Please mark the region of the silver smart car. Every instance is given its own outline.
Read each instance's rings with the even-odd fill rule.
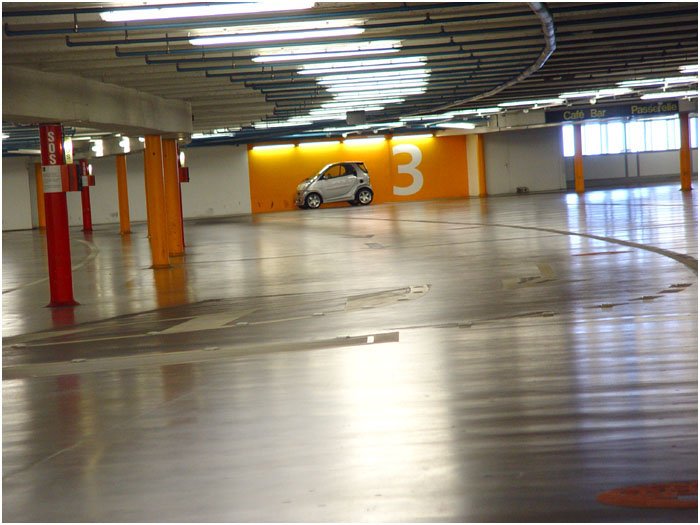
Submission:
[[[316,209],[323,203],[346,201],[353,205],[369,205],[373,199],[373,193],[367,168],[362,161],[347,161],[328,164],[312,177],[306,179],[298,185],[295,202],[298,207]]]

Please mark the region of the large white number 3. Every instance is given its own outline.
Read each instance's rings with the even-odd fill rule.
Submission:
[[[413,178],[413,182],[408,186],[394,186],[393,191],[395,195],[405,196],[417,193],[423,187],[423,174],[417,168],[422,160],[422,152],[418,147],[412,144],[401,144],[393,147],[392,152],[394,156],[403,153],[407,153],[412,157],[409,163],[397,165],[398,173],[403,174],[408,174]]]

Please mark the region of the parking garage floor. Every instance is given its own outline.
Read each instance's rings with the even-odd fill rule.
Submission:
[[[43,235],[37,231],[3,232],[3,519],[7,521],[478,522],[697,522],[697,496],[679,495],[668,508],[643,507],[647,498],[622,507],[599,502],[600,493],[625,487],[697,480],[697,198],[671,184],[643,188],[590,191],[584,197],[560,193],[348,207],[186,222],[187,256],[173,260],[172,269],[152,271],[144,223],[134,225],[132,235],[120,238],[117,225],[98,226],[91,235],[71,230],[76,308],[50,309]]]

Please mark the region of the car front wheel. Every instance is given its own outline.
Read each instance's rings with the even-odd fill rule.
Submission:
[[[307,208],[314,209],[319,208],[322,202],[322,200],[319,194],[315,193],[311,193],[306,197],[305,202]]]
[[[368,205],[372,202],[373,198],[373,191],[368,188],[361,188],[357,193],[356,197],[359,204],[364,205]]]

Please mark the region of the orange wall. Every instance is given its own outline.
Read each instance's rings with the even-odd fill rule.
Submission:
[[[301,146],[280,150],[250,149],[248,153],[251,197],[251,211],[255,213],[295,209],[294,200],[297,185],[304,179],[313,175],[328,163],[344,161],[363,161],[368,168],[375,194],[374,203],[393,201],[421,200],[445,197],[466,197],[468,193],[466,142],[464,135],[430,138],[382,140],[376,143],[355,144],[350,140],[335,145]]]

